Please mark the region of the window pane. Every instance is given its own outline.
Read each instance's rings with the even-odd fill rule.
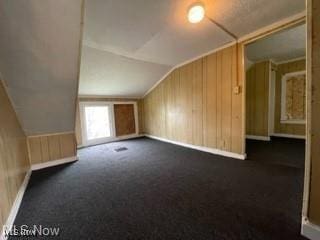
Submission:
[[[86,106],[85,109],[86,128],[87,132],[87,140],[91,140],[99,138],[104,138],[109,137],[111,136],[110,125],[109,107],[107,106]]]

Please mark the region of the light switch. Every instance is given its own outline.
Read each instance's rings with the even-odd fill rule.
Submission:
[[[235,86],[233,90],[234,94],[240,94],[241,90],[241,87],[239,86]]]

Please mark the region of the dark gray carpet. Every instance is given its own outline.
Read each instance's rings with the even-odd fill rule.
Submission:
[[[304,169],[305,160],[305,140],[299,139],[292,139],[286,138],[272,137],[272,141],[268,142],[251,140],[247,140],[247,159],[266,163],[282,165],[290,167],[294,167]]]
[[[75,163],[34,172],[22,202],[15,224],[42,225],[48,227],[60,227],[60,235],[56,239],[149,239],[168,239],[263,240],[302,240],[300,229],[303,183],[303,161],[304,143],[278,139],[277,148],[271,147],[272,151],[264,152],[262,157],[255,151],[258,145],[262,150],[262,143],[248,141],[249,161],[244,161],[226,158],[144,138],[96,146],[79,151],[79,161]],[[127,147],[128,151],[114,152],[115,147]],[[282,155],[277,152],[284,151]]]

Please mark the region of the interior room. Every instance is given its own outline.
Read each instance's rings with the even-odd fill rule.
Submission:
[[[147,239],[284,240],[316,240],[320,239],[320,95],[320,2],[315,0],[201,0],[164,0],[160,1],[98,0],[0,0],[0,240],[23,239]]]
[[[304,23],[296,25],[264,37],[246,45],[245,53],[246,66],[246,152],[248,160],[252,158],[255,160],[257,154],[261,156],[260,161],[271,162],[277,164],[293,166],[300,168],[303,171],[305,164],[306,114],[306,24]],[[271,150],[276,148],[276,152]]]

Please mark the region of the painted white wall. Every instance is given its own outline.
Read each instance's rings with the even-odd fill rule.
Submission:
[[[10,0],[0,0],[0,73],[7,84],[9,95],[13,101],[14,107],[22,124],[24,131],[29,135],[69,131],[74,131],[75,102],[77,91],[77,77],[79,69],[78,62],[80,38],[81,12],[81,0]]]

